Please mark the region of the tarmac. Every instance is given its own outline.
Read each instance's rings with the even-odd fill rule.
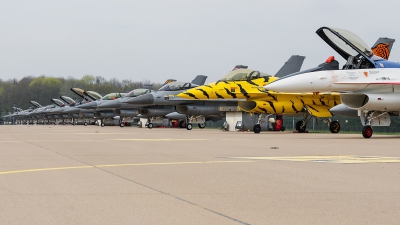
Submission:
[[[164,128],[151,129],[132,127],[113,127],[58,125],[0,125],[0,212],[1,224],[244,224],[398,224],[400,220],[400,136],[376,135],[369,139],[364,139],[361,134],[300,133],[282,132],[264,132],[257,134],[250,132],[225,132],[220,130]]]

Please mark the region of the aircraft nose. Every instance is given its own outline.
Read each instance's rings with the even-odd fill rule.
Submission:
[[[131,98],[125,101],[125,103],[134,104],[142,105],[149,104],[149,105],[153,104],[154,100],[154,98],[152,94],[145,94],[143,95]]]
[[[77,106],[77,107],[83,109],[93,109],[97,108],[97,102],[95,101],[87,103]]]
[[[109,108],[113,108],[111,109],[119,108],[120,104],[120,100],[118,99],[114,99],[116,100],[111,100],[103,102],[99,104],[98,104],[97,108],[102,108],[100,109]]]
[[[263,87],[267,90],[270,90],[278,92],[312,92],[314,84],[313,80],[313,76],[311,76],[307,77],[302,74],[301,75],[289,76],[286,78],[285,77],[272,82]]]

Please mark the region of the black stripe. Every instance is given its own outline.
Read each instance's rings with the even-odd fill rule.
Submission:
[[[227,93],[228,94],[232,96],[232,97],[236,99],[237,97],[235,96],[237,95],[231,92],[226,88],[225,89]]]
[[[215,93],[218,98],[224,99],[224,97],[220,95],[216,92],[217,93]]]
[[[197,89],[200,91],[209,99],[209,96],[207,92],[202,89]]]
[[[258,85],[250,80],[247,80],[248,83],[252,85],[258,86]]]
[[[250,98],[250,97],[246,91],[242,86],[243,85],[237,84],[239,86],[240,90],[240,91],[246,98]]]
[[[292,108],[296,113],[299,112],[295,107],[294,103],[291,99],[290,101],[292,102]]]
[[[193,98],[198,99],[194,94],[186,92],[183,93]]]
[[[269,104],[276,114],[276,110],[274,105],[271,101],[267,101],[268,104],[269,102]]]
[[[262,111],[264,111],[264,113],[268,114],[268,111],[265,109],[258,106],[258,110],[259,109]]]

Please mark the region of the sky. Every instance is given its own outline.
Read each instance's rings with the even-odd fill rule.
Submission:
[[[102,0],[38,0],[32,1],[24,0],[0,1],[0,79],[5,80],[30,76],[74,77],[79,79],[88,74],[109,79],[116,78],[120,80],[147,81],[162,83],[167,79],[175,79],[189,82],[197,75],[208,75],[208,82],[213,82],[224,76],[238,64],[247,65],[251,69],[274,75],[292,54],[306,56],[302,69],[315,67],[332,55],[343,65],[345,61],[320,38],[314,32],[322,26],[347,29],[357,34],[371,47],[379,37],[388,37],[398,39],[392,50],[390,60],[400,62],[399,1],[345,0],[326,1],[314,0],[299,1],[295,0],[279,1],[251,0],[194,0],[190,1],[178,0],[149,0],[145,1],[121,0],[106,1]]]

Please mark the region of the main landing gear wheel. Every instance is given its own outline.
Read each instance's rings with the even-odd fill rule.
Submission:
[[[153,124],[152,123],[148,123],[148,128],[151,129],[153,128]]]
[[[304,121],[298,121],[296,124],[296,130],[300,133],[301,133],[305,132],[306,128],[306,126],[301,127],[301,126],[303,122]]]
[[[192,130],[193,127],[191,123],[188,123],[186,127],[187,130]]]
[[[179,124],[180,129],[181,128],[185,128],[186,126],[186,125],[185,121],[180,121]]]
[[[85,121],[83,125],[86,126],[89,124],[86,122]]]
[[[119,125],[121,128],[124,127],[124,123],[120,123]]]
[[[261,128],[260,124],[257,124],[253,126],[253,132],[256,133],[260,133],[261,132]]]
[[[106,125],[103,123],[101,123],[101,127],[104,127]]]
[[[283,125],[280,130],[281,131],[285,131],[285,127]]]
[[[364,126],[362,130],[362,134],[364,138],[370,138],[372,136],[373,132],[372,127],[370,126]]]
[[[200,129],[204,129],[206,125],[203,123],[199,123],[198,126]]]
[[[339,122],[335,121],[332,121],[329,126],[329,128],[332,134],[333,133],[339,133],[340,129],[340,125]]]

